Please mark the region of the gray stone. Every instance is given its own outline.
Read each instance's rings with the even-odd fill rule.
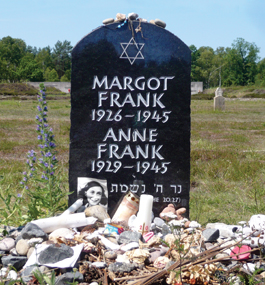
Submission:
[[[29,239],[38,237],[39,238],[43,238],[44,242],[46,240],[48,240],[48,235],[38,226],[33,223],[27,223],[26,225],[21,232],[21,234],[20,236],[24,239]],[[18,240],[19,239],[15,240],[18,241]]]
[[[7,227],[8,232],[8,236],[13,238],[16,239],[20,234],[24,227],[25,226],[21,226],[16,228],[14,227]]]
[[[130,272],[138,267],[134,264],[132,263],[126,263],[116,262],[111,264],[110,264],[108,268],[108,270],[113,272],[118,273],[118,272],[121,273]]]
[[[104,22],[101,22],[105,25],[110,24],[114,22],[114,19],[113,18],[109,18],[102,21]]]
[[[205,242],[213,242],[217,240],[219,238],[220,234],[219,229],[205,229],[202,233],[205,240]]]
[[[82,282],[84,278],[82,273],[81,275],[81,273],[77,271],[78,272],[70,272],[63,274],[60,276],[56,278],[55,285],[68,285],[74,282],[78,282],[78,283]]]
[[[139,242],[139,240],[143,241],[143,239],[141,234],[142,233],[129,231],[125,231],[121,233],[118,238],[118,244],[125,244],[135,241],[135,242]]]
[[[167,235],[167,234],[171,233],[171,231],[168,225],[166,224],[165,223],[162,227],[162,233],[163,235]]]
[[[2,260],[3,267],[4,266],[8,266],[10,263],[16,270],[20,270],[23,267],[27,260],[27,257],[21,256],[12,256],[8,255],[10,256],[3,256],[1,260]]]
[[[61,244],[60,247],[55,246],[57,245],[52,244],[40,253],[38,260],[40,264],[47,264],[51,263],[52,264],[60,261],[66,258],[69,258],[73,256],[74,252],[72,248],[64,244]]]
[[[15,240],[12,238],[7,237],[0,241],[0,250],[3,251],[9,251],[13,248],[15,247]]]
[[[22,279],[25,283],[30,282],[30,281],[34,275],[34,272],[39,271],[40,271],[38,266],[36,265],[32,265],[27,267],[23,270],[21,275]]]
[[[117,258],[117,253],[114,251],[107,251],[105,254],[105,258],[108,259],[109,259],[113,260]]]
[[[108,265],[104,262],[93,262],[92,265],[93,266],[97,268],[104,268]]]
[[[214,110],[219,110],[224,111],[225,109],[225,98],[221,96],[217,96],[219,97],[214,97]]]
[[[164,28],[166,27],[166,23],[163,21],[159,19],[155,19],[155,21],[154,21],[157,26]]]
[[[128,15],[128,19],[132,20],[136,20],[138,18],[138,14],[136,13],[129,13]]]
[[[166,270],[172,265],[177,262],[172,260],[168,262],[165,267]]]
[[[30,247],[27,240],[23,239],[21,239],[17,242],[16,246],[16,250],[19,255],[26,256],[28,251]]]
[[[154,222],[157,227],[162,228],[164,224],[166,224],[164,220],[158,217],[155,217],[153,222]]]
[[[99,205],[94,205],[96,206],[92,206],[85,209],[85,213],[86,217],[94,217],[98,219],[99,221],[104,222],[105,219],[109,219],[110,218],[104,207],[103,207]]]

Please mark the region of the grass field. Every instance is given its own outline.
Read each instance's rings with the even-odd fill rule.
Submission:
[[[252,214],[265,213],[264,197],[265,192],[265,100],[226,100],[226,112],[213,111],[213,100],[192,100],[191,107],[191,116],[192,120],[191,131],[191,177],[190,218],[204,224],[211,222],[237,223],[242,220],[248,220]],[[20,192],[19,183],[22,178],[22,173],[25,169],[26,153],[32,149],[37,150],[36,127],[35,120],[37,101],[30,98],[30,100],[0,100],[0,186],[3,194],[9,186],[15,194]],[[56,140],[61,173],[60,178],[63,182],[63,186],[68,192],[68,162],[70,119],[70,99],[63,96],[61,100],[48,100],[48,123],[53,128]]]

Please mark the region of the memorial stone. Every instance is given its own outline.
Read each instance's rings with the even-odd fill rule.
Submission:
[[[83,38],[74,48],[72,54],[70,151],[69,182],[70,189],[69,204],[74,203],[77,198],[83,196],[86,206],[101,205],[108,208],[108,213],[112,216],[122,196],[129,191],[136,194],[151,194],[154,198],[153,211],[157,214],[170,203],[174,204],[176,208],[184,207],[189,209],[190,155],[190,75],[191,53],[189,48],[177,37],[165,29],[149,23],[128,20],[123,23],[115,23],[99,27]]]
[[[221,88],[219,87],[218,87],[215,92],[214,103],[214,110],[219,110],[224,111],[225,109],[225,98],[223,96],[223,92]]]

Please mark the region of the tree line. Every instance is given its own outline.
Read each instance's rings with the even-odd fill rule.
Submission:
[[[203,46],[197,49],[195,45],[190,46],[192,59],[191,70],[191,81],[202,81],[204,84],[204,88],[215,87],[220,85],[223,86],[241,85],[242,86],[255,84],[257,86],[265,87],[265,57],[261,61],[258,55],[259,49],[255,43],[250,43],[241,38],[238,38],[233,42],[231,47],[219,47],[215,50],[207,46]],[[64,42],[58,41],[53,48],[49,46],[42,48],[29,46],[21,39],[17,39],[9,36],[0,39],[0,82],[48,81],[70,81],[71,71],[71,55],[72,47],[70,41],[65,40]]]
[[[26,45],[25,41],[8,36],[1,39],[0,42],[0,81],[5,82],[19,82],[30,81],[34,82],[43,81],[70,81],[71,69],[71,54],[72,48],[70,41],[65,40],[64,42],[58,41],[53,48],[49,46],[43,48],[39,48]]]

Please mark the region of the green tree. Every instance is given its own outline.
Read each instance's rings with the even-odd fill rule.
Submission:
[[[47,68],[44,74],[45,81],[52,82],[58,82],[59,80],[58,74],[57,73],[55,69],[50,70],[50,68]]]
[[[6,68],[6,76],[8,80],[12,82],[19,81],[19,77],[18,70],[20,62],[23,57],[26,53],[26,43],[22,40],[13,38],[9,36],[5,37],[0,40],[0,56],[4,61],[6,65],[5,70]]]
[[[196,70],[196,66],[198,65],[198,63],[197,61],[200,56],[200,52],[197,49],[195,45],[192,45],[189,47],[191,51],[191,81],[199,81],[199,76],[200,78],[199,73],[197,68]]]
[[[65,40],[64,42],[59,41],[58,40],[53,49],[52,55],[54,67],[58,74],[59,78],[61,78],[64,74],[65,72],[71,68],[71,55],[72,47],[70,41]]]
[[[196,65],[194,68],[194,72],[196,76],[197,81],[201,81],[203,82],[205,87],[209,89],[210,81],[212,81],[213,71],[218,67],[217,65],[216,67],[214,50],[210,47],[200,47],[197,51],[199,55],[196,61]]]
[[[71,70],[66,70],[65,74],[61,77],[60,81],[63,82],[69,82],[71,79]]]
[[[257,65],[259,49],[254,43],[250,43],[241,38],[237,38],[232,45],[233,48],[227,49],[227,55],[225,60],[226,62],[226,74],[225,85],[242,85],[242,86],[254,83],[255,81],[255,77],[257,74]]]
[[[41,49],[39,49],[37,54],[35,58],[36,62],[40,65],[39,66],[43,71],[44,73],[47,68],[53,69],[54,67],[53,63],[52,62],[51,48],[48,46]]]
[[[263,58],[257,65],[257,74],[255,78],[255,84],[261,87],[265,87],[265,58]]]
[[[24,81],[29,81],[36,82],[43,81],[44,77],[43,76],[43,72],[40,68],[37,62],[35,61],[34,56],[32,53],[27,53],[21,60],[20,65],[18,70],[19,78]]]

